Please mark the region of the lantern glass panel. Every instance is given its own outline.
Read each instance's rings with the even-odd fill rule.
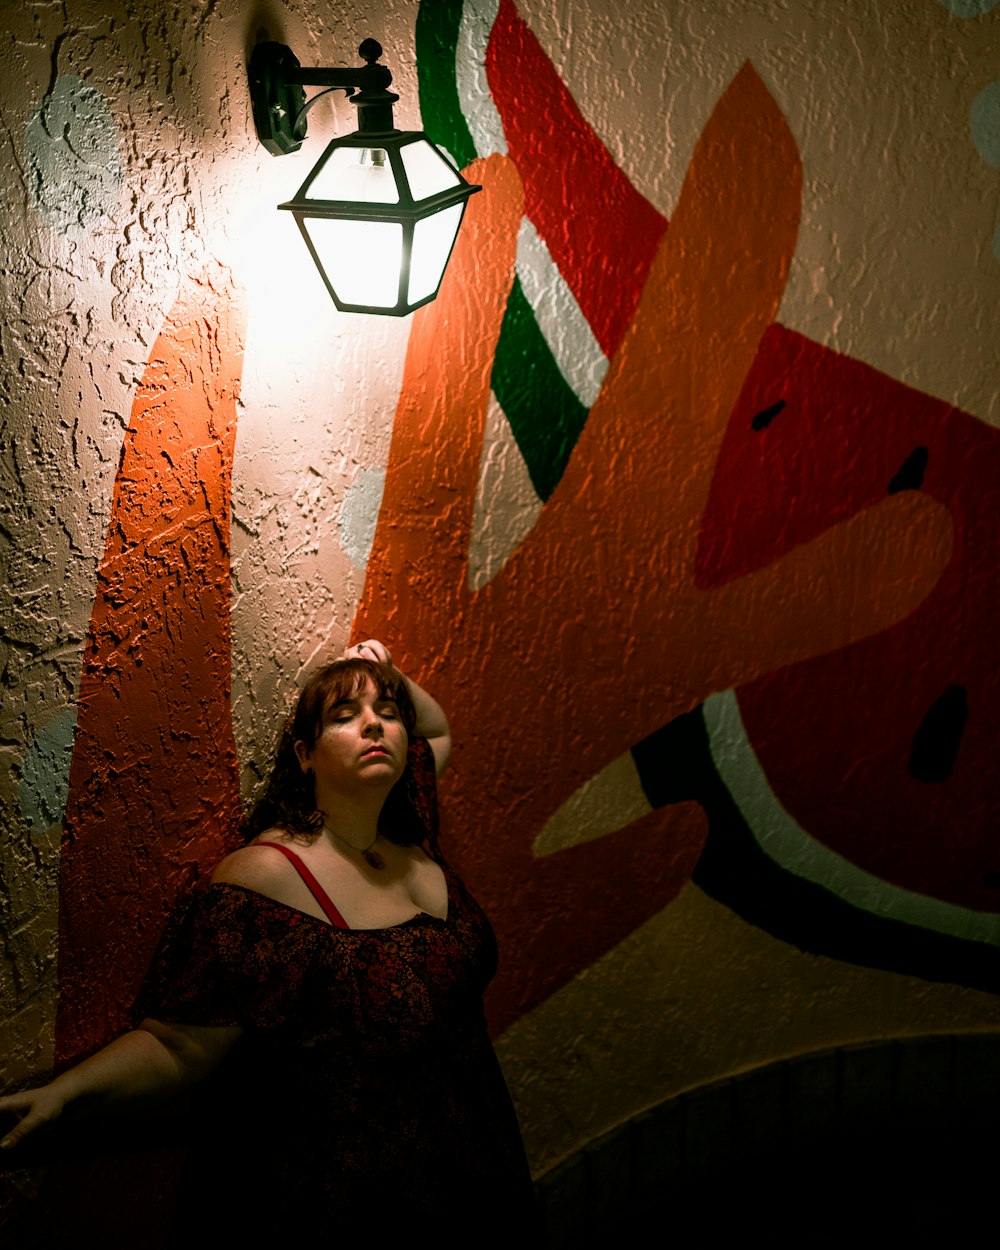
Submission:
[[[407,302],[416,303],[434,294],[442,278],[462,217],[464,204],[459,203],[415,223]]]
[[[459,175],[430,142],[424,139],[402,146],[400,153],[406,177],[409,183],[413,200],[418,203],[430,196],[459,185],[461,181]]]
[[[328,279],[341,303],[390,308],[394,308],[398,303],[400,270],[403,256],[403,228],[399,223],[358,221],[310,217],[305,219],[305,226]]]
[[[334,147],[308,188],[307,198],[368,203],[399,203],[399,195],[387,153],[381,148]]]

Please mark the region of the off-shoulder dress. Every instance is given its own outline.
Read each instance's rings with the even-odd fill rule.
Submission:
[[[244,1027],[245,1032],[199,1095],[197,1140],[188,1162],[177,1223],[177,1243],[190,1245],[194,1226],[207,1245],[217,1234],[238,1243],[268,1245],[275,1236],[363,1232],[378,1239],[423,1228],[442,1243],[500,1244],[512,1235],[531,1243],[536,1227],[535,1200],[515,1112],[487,1030],[482,996],[497,967],[496,942],[488,919],[450,866],[432,846],[448,885],[448,911],[444,920],[424,913],[388,929],[354,930],[317,918],[235,884],[212,884],[198,897],[177,936],[166,946],[147,983],[141,1010],[169,1023]],[[410,757],[424,788],[434,780],[426,744],[415,743]]]

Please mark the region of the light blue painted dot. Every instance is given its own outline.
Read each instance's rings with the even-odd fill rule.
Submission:
[[[107,101],[98,89],[76,75],[59,76],[47,96],[27,124],[24,142],[29,190],[34,205],[48,225],[55,228],[90,227],[113,210],[124,178],[117,127]]]
[[[996,81],[984,88],[976,97],[970,109],[970,127],[973,140],[980,155],[985,162],[995,168],[1000,168],[1000,81]]]
[[[39,731],[28,747],[22,762],[18,799],[19,810],[34,832],[41,832],[50,828],[61,820],[67,803],[74,733],[77,717],[76,707],[71,707],[63,711]]]
[[[943,7],[959,18],[971,18],[981,16],[990,12],[1000,0],[939,0]]]
[[[366,568],[373,542],[385,484],[385,471],[380,468],[365,468],[358,476],[348,489],[343,502],[338,523],[341,544],[353,563],[362,569]]]

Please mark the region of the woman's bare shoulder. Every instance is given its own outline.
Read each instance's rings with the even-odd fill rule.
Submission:
[[[222,859],[213,872],[212,883],[234,884],[264,893],[272,893],[270,888],[286,880],[291,872],[294,876],[294,869],[284,855],[269,849],[267,845],[287,841],[283,830],[275,828],[265,831],[246,846],[231,853]]]

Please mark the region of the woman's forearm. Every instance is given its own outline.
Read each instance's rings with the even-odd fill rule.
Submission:
[[[443,709],[429,693],[404,674],[404,678],[416,712],[416,720],[415,731],[416,735],[427,739],[433,751],[437,776],[441,775],[447,765],[451,750],[451,737],[448,719]]]
[[[97,1053],[55,1078],[51,1086],[62,1095],[66,1104],[94,1106],[101,1109],[121,1103],[135,1103],[158,1098],[184,1088],[197,1079],[193,1065],[185,1064],[176,1049],[172,1049],[150,1031],[138,1029],[121,1036]]]
[[[187,1087],[206,1075],[241,1033],[238,1028],[201,1028],[169,1025],[147,1019],[141,1028],[122,1035],[92,1056],[64,1072],[44,1087],[0,1098],[0,1114],[8,1113],[19,1117],[19,1122],[6,1133],[0,1145],[8,1149],[40,1126],[56,1121],[71,1108],[75,1113],[100,1112],[127,1105],[137,1107],[160,1100]]]
[[[440,737],[450,736],[449,722],[443,709],[432,696],[412,679],[404,676],[416,713],[416,735],[430,739]]]

